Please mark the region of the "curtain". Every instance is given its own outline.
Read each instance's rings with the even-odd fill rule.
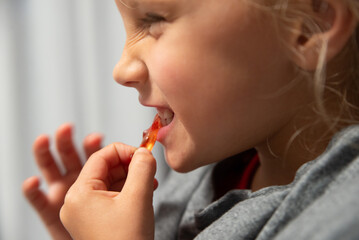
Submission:
[[[22,195],[21,184],[27,177],[40,174],[34,162],[32,154],[32,143],[38,135],[44,133],[52,136],[60,124],[70,121],[75,127],[75,140],[80,150],[83,137],[92,132],[104,133],[104,145],[117,141],[137,146],[141,140],[143,130],[150,126],[154,114],[153,110],[145,108],[138,103],[138,94],[135,90],[120,86],[112,78],[112,69],[120,57],[125,38],[125,33],[120,16],[113,0],[0,0],[0,110],[1,114],[0,121],[1,130],[0,137],[0,238],[4,240],[43,239],[50,239],[39,218]],[[154,155],[160,155],[159,147],[155,146]]]

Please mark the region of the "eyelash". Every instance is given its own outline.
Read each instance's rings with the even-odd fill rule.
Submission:
[[[140,19],[141,22],[146,25],[150,25],[154,23],[165,21],[166,21],[166,18],[160,15],[153,13],[146,13],[146,17]]]

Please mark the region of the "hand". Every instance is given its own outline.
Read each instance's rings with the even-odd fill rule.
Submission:
[[[23,192],[27,199],[37,212],[41,218],[53,239],[59,240],[72,239],[61,223],[59,216],[60,209],[63,204],[66,193],[78,176],[82,168],[82,164],[79,156],[74,146],[72,139],[72,126],[69,124],[63,124],[57,131],[55,137],[57,150],[66,171],[65,175],[61,173],[49,149],[49,139],[46,135],[42,135],[37,138],[33,145],[33,150],[36,162],[49,188],[47,194],[39,189],[40,181],[39,177],[34,176],[25,180],[23,184]],[[84,139],[83,145],[85,152],[87,158],[101,147],[102,136],[98,134],[91,134]]]
[[[65,198],[65,202],[60,213],[60,217],[62,222],[73,238],[77,240],[112,239],[126,239],[135,240],[154,239],[154,216],[152,203],[153,193],[156,184],[154,178],[156,170],[156,162],[153,156],[147,149],[143,148],[138,149],[119,143],[114,143],[102,149],[91,156],[83,168],[78,178],[69,190]]]

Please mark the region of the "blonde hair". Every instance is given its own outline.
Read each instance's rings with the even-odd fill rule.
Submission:
[[[293,80],[289,87],[295,87],[298,81],[306,80],[312,83],[314,99],[313,110],[319,117],[309,120],[308,126],[298,126],[296,130],[287,143],[285,156],[294,141],[300,141],[303,147],[310,152],[315,154],[317,148],[322,149],[323,145],[327,143],[333,134],[345,127],[350,125],[359,123],[359,28],[358,24],[359,20],[359,0],[336,0],[347,4],[349,10],[356,21],[356,26],[353,33],[342,51],[329,62],[325,59],[328,49],[328,42],[324,41],[316,47],[319,55],[315,71],[306,71],[294,64],[298,76]],[[324,11],[330,5],[326,5],[325,0],[312,0],[312,6],[305,1],[297,0],[250,0],[247,2],[252,4],[256,7],[270,14],[275,21],[278,36],[289,36],[285,33],[295,33],[299,29],[292,26],[300,20],[303,24],[300,34],[303,38],[297,40],[305,42],[315,33],[325,32],[330,27],[315,17],[318,11]],[[310,138],[311,131],[315,131],[317,126],[327,126],[323,129],[322,137],[315,139]],[[298,58],[300,55],[290,44],[289,46],[285,38],[281,38],[284,47],[285,45],[290,54],[295,54]],[[267,140],[267,146],[272,155],[276,157],[271,148],[270,144]],[[310,136],[301,134],[307,132]],[[327,96],[332,96],[329,100]]]
[[[323,41],[317,50],[319,56],[316,69],[314,72],[305,71],[299,68],[297,69],[299,74],[304,77],[313,81],[315,101],[315,110],[328,125],[330,130],[336,131],[340,128],[347,125],[359,123],[359,44],[359,28],[357,23],[357,25],[351,37],[344,48],[334,59],[327,63],[325,59],[327,52],[327,42]],[[308,10],[308,4],[298,0],[257,0],[253,2],[258,7],[267,11],[277,20],[277,28],[279,32],[287,31],[292,32],[298,30],[293,30],[292,25],[299,17],[303,23],[303,31],[305,34],[303,41],[310,38],[312,34],[325,31],[328,27],[322,22],[314,18],[314,12],[319,10],[321,6],[322,0],[312,0],[312,5]],[[359,0],[339,0],[348,5],[348,8],[355,19],[359,23]],[[338,102],[335,115],[331,114],[326,103],[325,93],[329,93],[336,96],[335,98]],[[295,49],[288,48],[292,54],[298,54]],[[336,72],[328,71],[333,65],[337,70]]]

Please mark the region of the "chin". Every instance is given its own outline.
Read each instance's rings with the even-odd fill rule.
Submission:
[[[174,170],[177,172],[182,173],[186,173],[194,170],[202,166],[202,165],[198,163],[202,161],[198,161],[200,158],[188,153],[181,152],[177,152],[165,151],[165,156],[167,164]]]

